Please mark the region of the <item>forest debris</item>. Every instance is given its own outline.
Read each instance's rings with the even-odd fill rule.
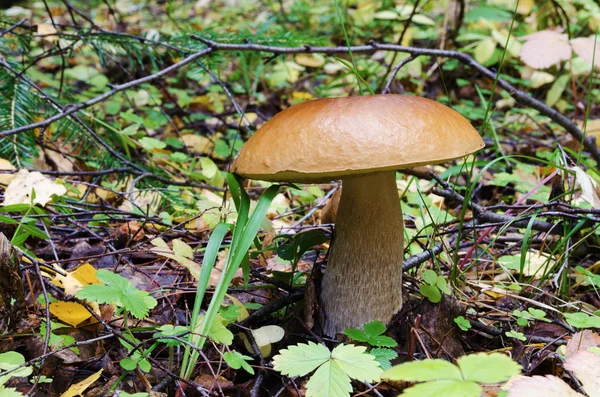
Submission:
[[[454,324],[454,318],[465,314],[465,308],[451,295],[443,294],[440,303],[435,304],[431,303],[428,299],[424,299],[423,304],[420,310],[421,315],[420,330],[421,337],[430,352],[435,352],[436,357],[444,356],[453,360],[466,354],[462,346],[458,327]]]
[[[26,305],[23,282],[21,276],[20,265],[21,255],[19,251],[15,249],[3,233],[0,233],[0,276],[0,309],[0,336],[15,331]]]
[[[57,183],[39,172],[30,172],[25,169],[21,169],[15,176],[6,189],[5,196],[4,205],[17,204],[29,204],[31,201],[31,192],[35,189],[35,198],[32,203],[44,206],[52,200],[52,195],[63,196],[68,190],[62,185]]]

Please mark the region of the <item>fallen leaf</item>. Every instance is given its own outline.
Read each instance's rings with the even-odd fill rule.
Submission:
[[[55,166],[57,171],[62,172],[74,172],[74,167],[73,162],[64,156],[63,154],[53,150],[43,149],[47,159],[51,161]]]
[[[600,42],[595,42],[595,39],[592,37],[582,37],[576,38],[570,41],[573,51],[579,56],[587,62],[597,67],[600,66]]]
[[[0,173],[0,185],[5,186],[9,185],[12,180],[14,179],[15,175],[16,174],[8,173]],[[16,168],[8,160],[1,158],[0,159],[0,170],[16,170]]]
[[[566,346],[566,352],[565,356],[568,358],[572,356],[579,351],[583,351],[588,349],[589,347],[593,347],[600,346],[600,335],[590,330],[583,330],[583,331],[575,333],[571,339],[568,342]]]
[[[573,355],[572,357],[568,358],[564,365],[565,369],[572,371],[582,384],[585,392],[591,397],[596,397],[600,396],[600,378],[599,374],[600,362],[600,355],[587,351],[582,350]]]
[[[82,323],[92,316],[90,312],[82,305],[76,302],[56,301],[50,303],[49,308],[50,312],[60,320],[65,323],[70,325],[73,327],[78,327]]]
[[[313,68],[317,68],[323,66],[326,61],[324,56],[320,54],[299,54],[295,56],[295,62],[300,65]]]
[[[56,34],[57,32],[56,28],[53,25],[45,23],[41,23],[37,25],[37,34],[41,36],[43,36],[42,39],[47,42],[51,43],[59,39],[59,36]]]
[[[52,279],[50,282],[55,285],[64,289],[66,295],[74,295],[82,286],[90,284],[101,284],[96,275],[96,269],[88,263],[81,265],[74,270],[66,273],[66,276],[56,273],[50,276]],[[65,272],[64,270],[55,264],[54,266],[57,270]]]
[[[51,195],[62,196],[67,192],[66,188],[62,185],[55,182],[49,178],[43,175],[39,172],[33,172],[23,169],[17,173],[6,189],[5,196],[4,205],[17,204],[29,204],[31,201],[31,192],[35,189],[35,198],[32,203],[44,206],[52,200]]]
[[[150,250],[159,255],[172,259],[189,270],[192,275],[197,281],[200,275],[201,266],[192,260],[191,260],[194,256],[192,248],[180,239],[174,239],[172,243],[173,249],[169,248],[166,242],[160,238],[156,238],[150,242],[156,247]]]
[[[83,392],[97,380],[100,378],[103,369],[98,370],[98,371],[82,381],[72,385],[60,396],[63,397],[72,397],[83,396]]]
[[[527,65],[536,69],[543,69],[567,60],[571,59],[572,50],[568,39],[568,35],[552,30],[545,30],[525,36],[519,38],[525,41],[520,50],[520,59]]]
[[[581,198],[590,204],[595,208],[600,208],[600,189],[596,181],[591,178],[584,170],[577,166],[569,168],[576,173],[576,183],[581,189]]]
[[[509,387],[508,397],[583,397],[583,395],[574,391],[569,385],[557,377],[548,375],[544,377],[540,376],[527,377],[518,375],[515,379],[510,379],[505,387]]]
[[[193,152],[199,154],[210,155],[213,151],[214,147],[214,143],[209,139],[203,136],[192,134],[182,135],[181,139],[184,143],[187,148]]]

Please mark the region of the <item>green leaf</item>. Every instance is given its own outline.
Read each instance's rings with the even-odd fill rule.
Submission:
[[[148,151],[152,151],[154,149],[163,149],[166,147],[166,143],[157,139],[148,137],[144,137],[138,140],[138,141],[143,148]]]
[[[76,292],[75,296],[80,299],[84,299],[90,301],[95,301],[101,304],[111,303],[125,307],[133,316],[139,319],[143,319],[147,316],[150,309],[156,306],[157,301],[148,294],[148,292],[139,290],[132,285],[128,280],[121,276],[104,269],[97,270],[96,276],[105,285],[93,284],[84,286],[80,290]]]
[[[481,383],[498,383],[506,381],[511,377],[521,372],[521,366],[506,355],[499,353],[486,354],[484,353],[479,353],[461,357],[457,360],[457,364],[461,371],[465,380]]]
[[[435,303],[439,303],[441,300],[441,293],[439,289],[435,286],[433,285],[424,285],[420,287],[420,292],[424,297],[428,298],[430,302]]]
[[[218,343],[222,343],[228,345],[232,344],[234,336],[232,332],[228,330],[226,326],[223,323],[223,319],[219,316],[217,316],[210,329],[209,336],[213,340]]]
[[[386,336],[382,335],[380,336],[375,336],[369,339],[368,343],[373,346],[386,347],[394,347],[398,345],[398,344],[393,338]]]
[[[435,380],[455,380],[462,381],[462,376],[458,367],[442,359],[429,359],[421,361],[416,361],[404,363],[393,367],[389,370],[385,371],[381,376],[382,378],[397,381],[419,382]]]
[[[440,274],[437,278],[436,285],[440,291],[447,295],[449,295],[452,293],[451,292],[447,285],[446,279],[441,275]]]
[[[462,331],[468,331],[471,327],[471,325],[469,321],[462,316],[457,316],[459,317],[454,318],[454,321],[457,325]]]
[[[477,62],[484,64],[492,57],[496,48],[496,43],[491,37],[481,40],[477,45],[474,50],[474,57]]]
[[[352,339],[361,342],[365,342],[365,343],[369,341],[369,337],[361,330],[354,328],[350,328],[352,329],[348,329],[344,330],[344,334],[351,338]]]
[[[0,396],[5,397],[24,397],[24,395],[16,390],[15,388],[7,388],[2,385],[0,385]]]
[[[137,365],[137,361],[135,361],[129,358],[123,358],[120,362],[120,366],[124,369],[128,371],[132,371],[136,369]]]
[[[517,339],[521,341],[526,341],[527,339],[523,333],[513,330],[505,332],[505,334],[506,336],[512,338]]]
[[[372,337],[380,335],[385,332],[386,328],[384,324],[380,321],[373,321],[366,323],[363,327],[364,331],[368,338],[372,338]]]
[[[437,397],[441,396],[448,397],[479,397],[482,391],[481,387],[475,382],[467,382],[460,380],[439,380],[436,381],[419,384],[404,390],[402,397]]]
[[[427,270],[423,273],[422,277],[424,282],[431,285],[436,285],[438,276],[435,271],[431,270]]]
[[[578,312],[576,313],[564,313],[565,317],[568,323],[574,327],[581,328],[600,328],[600,317],[594,316],[590,316],[585,313]]]
[[[254,369],[246,362],[252,360],[252,357],[247,356],[243,355],[238,352],[227,352],[222,355],[228,366],[234,369],[238,369],[242,368],[251,374],[255,374]]]
[[[340,366],[334,361],[328,361],[319,367],[319,368],[306,384],[306,397],[348,397],[352,390],[351,382],[348,376]]]
[[[339,364],[339,365],[349,377],[357,380],[370,382],[374,380],[378,380],[381,373],[381,369],[373,356],[365,352],[366,348],[363,346],[347,345],[341,344],[334,348],[331,354],[332,359]]]
[[[286,349],[282,349],[279,354],[273,357],[273,368],[284,375],[292,377],[303,376],[311,372],[330,359],[331,354],[328,348],[323,345],[308,341],[308,344],[299,344],[295,346],[290,346]]]
[[[373,355],[380,366],[383,370],[387,370],[391,368],[391,360],[397,358],[398,354],[394,350],[386,348],[374,348],[369,351],[369,354]]]
[[[550,89],[547,93],[546,98],[546,105],[550,106],[554,106],[558,101],[561,97],[564,91],[565,90],[570,79],[570,74],[564,74],[557,78]]]

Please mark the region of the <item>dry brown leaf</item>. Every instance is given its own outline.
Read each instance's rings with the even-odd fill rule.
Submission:
[[[51,201],[51,195],[63,196],[67,191],[64,186],[55,182],[49,178],[43,175],[39,172],[33,172],[23,169],[17,173],[6,189],[5,196],[4,205],[15,204],[29,204],[31,201],[31,193],[34,188],[36,196],[32,203],[44,206]]]
[[[518,375],[515,379],[511,379],[509,382],[510,385],[508,397],[583,397],[583,395],[571,389],[569,385],[557,377],[548,375],[544,377],[540,376],[527,377]]]
[[[572,371],[582,384],[585,392],[591,397],[600,397],[600,355],[587,351],[582,350],[573,355],[572,357],[568,358],[564,365],[565,369]]]
[[[587,62],[597,67],[600,66],[600,43],[596,42],[595,44],[595,39],[592,37],[583,38],[585,37],[579,37],[581,38],[576,38],[570,41],[573,51]]]
[[[583,351],[588,349],[590,347],[600,346],[600,335],[590,330],[583,330],[585,331],[578,332],[569,340],[566,346],[566,353],[565,355],[567,358],[572,356],[579,351]]]
[[[538,69],[547,68],[560,62],[571,59],[572,50],[568,40],[568,36],[557,31],[545,30],[521,37],[519,38],[527,41],[522,45],[520,52],[520,58],[525,64],[533,68]]]

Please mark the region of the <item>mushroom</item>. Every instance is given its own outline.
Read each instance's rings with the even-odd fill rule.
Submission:
[[[322,284],[320,301],[322,331],[331,337],[349,327],[359,327],[372,320],[379,320],[387,323],[402,306],[402,267],[404,247],[404,236],[402,214],[395,178],[395,170],[430,164],[436,164],[463,157],[483,147],[484,143],[478,133],[465,118],[455,111],[434,101],[418,97],[399,95],[375,95],[311,100],[291,107],[277,114],[261,127],[243,146],[233,164],[232,171],[247,178],[269,181],[312,183],[320,183],[338,179],[342,180],[343,188],[335,225],[335,234]]]

